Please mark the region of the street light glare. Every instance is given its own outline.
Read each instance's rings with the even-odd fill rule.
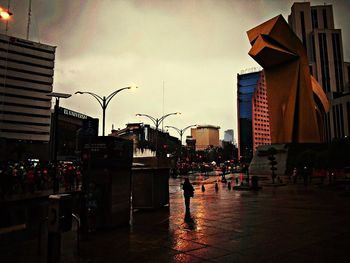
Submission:
[[[134,84],[133,84],[127,88],[130,89],[128,90],[135,91],[137,89],[139,89],[137,88],[139,87]]]
[[[0,9],[0,19],[8,20],[12,14],[12,13],[9,12],[1,8]]]

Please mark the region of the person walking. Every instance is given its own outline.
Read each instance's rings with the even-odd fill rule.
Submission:
[[[190,215],[190,198],[194,196],[194,189],[188,178],[185,178],[185,180],[183,186],[183,193],[185,200],[186,216]]]

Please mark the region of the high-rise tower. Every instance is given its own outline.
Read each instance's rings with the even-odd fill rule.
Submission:
[[[5,35],[0,34],[0,141],[1,150],[6,148],[6,154],[8,158],[11,151],[17,151],[20,156],[23,147],[28,148],[29,146],[33,148],[32,152],[37,152],[42,145],[48,143],[50,137],[51,97],[45,96],[52,91],[53,86],[54,64],[56,47],[51,46]],[[31,145],[23,146],[27,143]]]
[[[302,42],[307,51],[310,72],[316,79],[319,82],[331,103],[330,111],[324,115],[324,120],[325,128],[324,133],[327,141],[345,136],[349,136],[350,130],[350,89],[349,85],[350,63],[344,61],[341,30],[335,28],[334,24],[333,11],[332,5],[328,5],[310,6],[309,2],[294,3],[291,9],[291,13],[288,18],[289,25]]]

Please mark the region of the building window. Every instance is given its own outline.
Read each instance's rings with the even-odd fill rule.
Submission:
[[[348,133],[347,135],[350,136],[350,102],[348,102],[346,103],[347,113],[347,119]]]
[[[339,34],[333,32],[332,37],[333,52],[334,60],[335,71],[336,85],[336,91],[338,92],[342,92],[344,91],[343,76],[342,61],[340,49],[340,41]]]
[[[318,35],[319,39],[320,49],[321,69],[322,73],[322,85],[323,87],[326,92],[330,92],[330,84],[329,69],[328,54],[327,47],[326,34],[324,33],[319,33]]]
[[[328,27],[327,18],[326,9],[324,9],[322,10],[323,20],[324,28],[327,29]]]
[[[339,116],[340,132],[340,137],[344,137],[344,123],[343,108],[343,104],[340,104],[338,105],[339,109]]]
[[[338,132],[337,127],[336,110],[336,106],[333,106],[332,109],[333,123],[334,133],[334,137],[337,137]]]
[[[316,9],[312,9],[311,11],[312,19],[312,25],[313,29],[314,29],[318,28],[318,24],[317,11]]]
[[[301,11],[300,16],[301,16],[301,20],[302,34],[302,39],[303,45],[307,51],[306,31],[305,28],[305,22],[304,13],[305,12]]]
[[[312,49],[313,61],[316,61],[316,57],[315,44],[315,37],[313,34],[311,38]]]

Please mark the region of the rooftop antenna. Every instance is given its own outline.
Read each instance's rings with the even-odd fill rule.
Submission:
[[[26,39],[29,40],[30,25],[31,21],[31,6],[32,0],[29,0],[28,16],[27,29]]]

